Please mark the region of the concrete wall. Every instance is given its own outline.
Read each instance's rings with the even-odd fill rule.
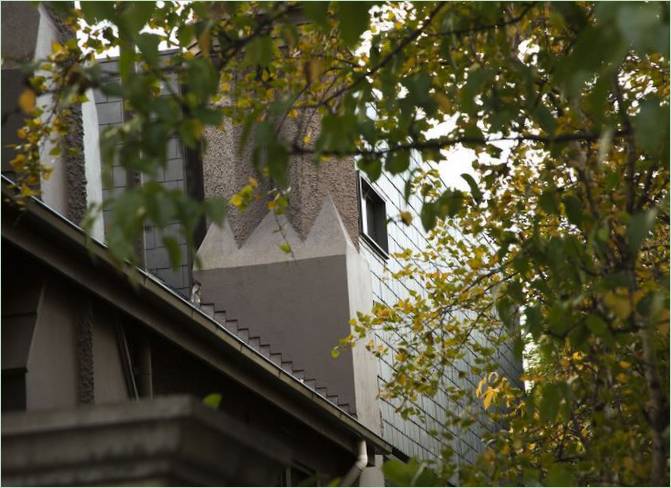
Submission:
[[[76,406],[78,402],[78,384],[79,376],[77,342],[77,325],[78,299],[66,284],[54,280],[47,282],[35,325],[27,367],[26,386],[27,409],[36,410]]]
[[[99,141],[99,126],[94,94],[92,90],[88,90],[86,94],[88,101],[83,104],[81,110],[82,115],[83,135],[84,157],[86,162],[85,167],[87,205],[98,204],[103,201],[102,188],[102,172]],[[91,232],[93,237],[104,243],[104,218],[101,212],[94,223]]]
[[[23,124],[23,116],[18,110],[17,100],[23,88],[24,75],[19,68],[20,63],[33,60],[40,18],[36,3],[29,2],[4,2],[0,5],[2,22],[1,36],[2,46],[2,143],[2,172],[5,173],[11,170],[9,163],[16,153],[7,145],[19,143],[16,132]],[[22,26],[18,30],[16,26]]]
[[[119,314],[108,305],[97,304],[92,314],[93,325],[92,336],[93,377],[94,391],[94,400],[95,404],[119,403],[128,400],[128,390],[123,372],[123,367],[119,351],[118,339],[115,332],[116,321],[119,320]]]
[[[2,5],[2,48],[3,120],[8,117],[2,128],[3,145],[2,154],[2,170],[12,177],[13,173],[9,163],[14,156],[14,150],[5,146],[20,142],[15,133],[23,124],[24,116],[17,108],[17,101],[20,94],[28,85],[24,74],[18,68],[22,62],[44,60],[51,52],[52,44],[73,36],[63,23],[44,6],[26,2],[7,2]],[[84,215],[87,202],[86,197],[86,174],[83,150],[83,131],[80,108],[74,106],[66,124],[70,127],[62,143],[64,147],[62,155],[56,156],[49,155],[54,145],[49,141],[44,141],[40,153],[42,164],[54,168],[51,176],[40,180],[41,197],[46,203],[78,225]],[[45,121],[51,113],[48,109],[52,99],[51,95],[45,94],[37,98],[37,105],[47,109],[42,117]],[[70,154],[71,149],[76,151]]]
[[[350,405],[354,405],[353,366],[349,351],[336,360],[331,358],[330,350],[340,339],[348,334],[349,307],[345,255],[325,257],[251,266],[201,271],[198,276],[203,285],[202,298],[203,302],[225,305],[227,316],[233,317],[266,340],[275,351],[279,351],[298,368],[302,368]]]
[[[301,237],[290,220],[283,216],[266,215],[239,247],[228,219],[221,229],[211,224],[198,252],[203,269],[193,273],[202,284],[201,299],[202,303],[214,303],[217,310],[225,309],[227,318],[235,318],[241,327],[248,328],[250,337],[258,335],[276,352],[280,352],[298,368],[303,368],[308,375],[352,407],[361,421],[375,432],[380,432],[380,419],[376,401],[376,364],[363,349],[347,350],[336,360],[331,358],[331,349],[350,333],[349,321],[358,311],[368,312],[372,305],[370,274],[367,265],[353,245],[333,198],[327,193],[320,203],[318,213],[305,237]],[[293,253],[284,253],[279,247],[283,242],[290,245]]]
[[[51,142],[46,140],[40,152],[41,163],[54,168],[50,176],[41,180],[42,200],[62,215],[67,216],[68,212],[68,198],[70,194],[67,182],[68,175],[64,157],[56,157],[49,154],[53,147]],[[51,52],[52,44],[61,40],[58,28],[42,6],[39,7],[40,17],[35,49],[34,59],[45,59]],[[46,94],[38,97],[37,105],[46,108],[51,104],[52,95]],[[46,111],[42,117],[45,121],[49,115],[50,111]]]
[[[3,68],[15,67],[22,62],[34,59],[36,41],[40,22],[40,15],[37,4],[29,1],[19,1],[2,3],[2,29],[1,33]]]
[[[307,237],[322,207],[322,203],[328,194],[332,198],[351,242],[358,248],[358,208],[356,188],[356,175],[353,159],[330,160],[317,165],[312,157],[291,157],[289,165],[289,183],[290,187],[288,217],[296,233],[303,239]],[[222,129],[207,129],[205,133],[206,150],[203,156],[204,196],[229,198],[253,177],[259,179],[261,192],[269,189],[273,184],[260,176],[253,166],[251,154],[251,143],[244,147],[240,147],[241,129],[225,122]],[[245,242],[267,214],[266,200],[254,201],[243,213],[231,207],[228,216],[229,225],[238,244]],[[318,135],[319,119],[307,113],[307,121],[301,129],[289,121],[281,136],[288,140],[308,135],[315,141]],[[254,140],[253,132],[249,137],[250,142]]]

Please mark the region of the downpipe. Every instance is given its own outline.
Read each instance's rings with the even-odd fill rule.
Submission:
[[[365,440],[360,440],[358,444],[358,455],[354,464],[343,478],[339,486],[347,487],[352,486],[368,463],[367,446]]]

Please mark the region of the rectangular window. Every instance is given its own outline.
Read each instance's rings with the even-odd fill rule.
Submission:
[[[362,176],[359,176],[360,214],[360,230],[363,237],[382,257],[387,258],[388,252],[387,219],[385,201]]]

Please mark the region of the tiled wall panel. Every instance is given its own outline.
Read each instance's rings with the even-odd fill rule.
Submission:
[[[421,397],[417,403],[423,413],[423,419],[403,419],[395,410],[395,403],[379,399],[384,438],[406,454],[429,460],[439,459],[444,440],[434,432],[443,430],[446,416],[444,411],[462,408],[448,402],[446,392],[442,391],[432,398]],[[388,226],[389,248],[390,255],[408,248],[418,251],[423,249],[428,243],[420,219],[421,200],[414,194],[407,205],[402,197],[404,185],[402,178],[384,174],[372,186],[385,200],[387,215],[391,220]],[[372,273],[374,300],[389,304],[408,296],[408,289],[414,289],[424,294],[421,284],[412,280],[403,283],[392,280],[385,273],[385,266],[392,272],[400,269],[401,263],[391,256],[385,260],[361,238],[361,249],[368,259]],[[460,462],[471,463],[483,448],[481,436],[485,429],[493,429],[484,419],[463,432],[453,432],[456,436],[452,445],[458,453]],[[400,331],[377,331],[375,340],[389,347],[389,352],[378,361],[378,383],[380,387],[391,378],[394,366],[394,355]],[[446,373],[446,383],[473,391],[480,379],[471,375],[460,378],[456,369],[465,369],[465,365],[457,363]],[[502,351],[501,363],[502,369],[513,377],[521,375],[521,367],[512,357],[512,350]],[[411,225],[398,224],[398,216],[401,211],[410,211],[414,217]],[[473,362],[474,354],[468,350],[464,361]]]
[[[191,284],[191,263],[186,241],[178,232],[179,227],[177,223],[172,223],[162,230],[152,225],[146,226],[144,230],[144,264],[145,268],[183,296],[188,297]],[[186,191],[186,161],[183,146],[177,138],[173,138],[168,141],[167,160],[164,167],[160,168],[155,176],[141,175],[141,181],[155,180],[163,183],[165,187]],[[116,97],[109,97],[96,90],[95,97],[101,134],[107,128],[122,124],[124,120],[123,99]],[[128,187],[130,181],[128,171],[116,160],[111,172],[112,178],[108,185],[103,185],[103,198],[118,195]],[[181,259],[177,269],[172,269],[169,259],[169,254],[163,240],[166,235],[176,238],[180,248]],[[118,68],[115,61],[102,63],[103,70],[116,73]],[[105,226],[110,225],[109,211],[104,211]],[[173,89],[180,88],[176,83]]]

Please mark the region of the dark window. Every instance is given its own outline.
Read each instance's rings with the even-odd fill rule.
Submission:
[[[372,246],[377,251],[384,257],[388,257],[387,219],[385,201],[372,187],[363,177],[359,177],[360,203],[360,217],[361,232],[364,237]]]

